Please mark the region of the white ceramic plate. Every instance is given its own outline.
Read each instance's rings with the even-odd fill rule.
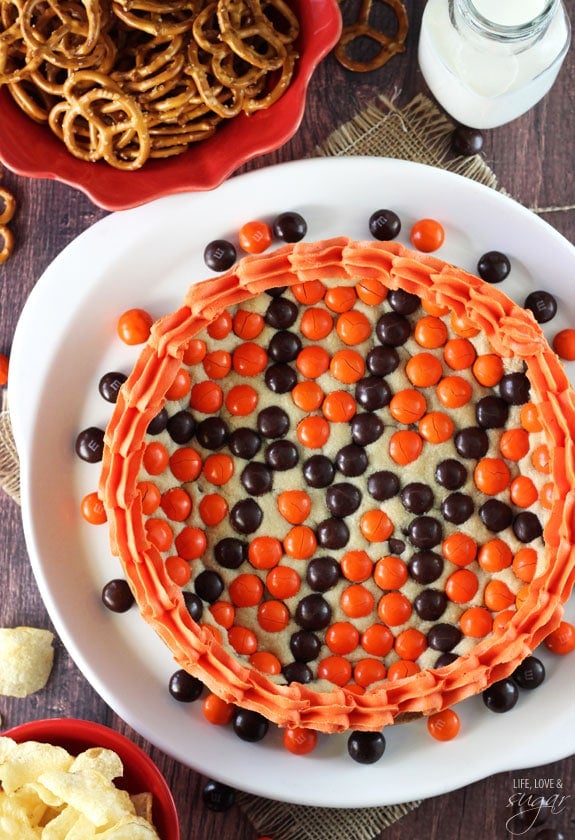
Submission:
[[[282,210],[297,210],[308,220],[308,240],[339,234],[369,239],[368,218],[376,208],[393,208],[402,220],[401,240],[407,243],[411,226],[418,218],[433,217],[445,224],[446,240],[438,255],[473,270],[484,251],[495,249],[508,253],[514,269],[502,288],[521,302],[530,290],[543,287],[558,295],[560,313],[550,326],[550,334],[575,321],[572,281],[575,274],[575,249],[554,230],[510,199],[458,176],[412,163],[372,158],[343,158],[296,162],[234,178],[211,193],[175,196],[104,218],[69,245],[46,270],[29,298],[18,327],[11,356],[10,405],[22,466],[22,508],[28,549],[41,592],[60,637],[90,683],[121,717],[159,748],[202,773],[248,791],[279,800],[327,807],[360,807],[395,803],[444,793],[494,773],[543,764],[575,753],[575,706],[572,699],[575,657],[545,657],[549,678],[536,692],[524,692],[513,711],[504,715],[491,714],[477,697],[460,705],[463,724],[460,737],[444,745],[428,737],[424,720],[386,730],[387,752],[377,764],[363,767],[347,757],[345,736],[323,737],[317,750],[307,757],[295,757],[282,749],[277,728],[258,744],[243,743],[229,728],[216,728],[204,721],[199,704],[180,704],[170,697],[166,684],[175,668],[169,652],[133,610],[123,615],[110,614],[100,603],[101,587],[120,570],[108,551],[106,528],[86,525],[79,516],[79,499],[97,486],[99,466],[82,463],[74,453],[74,441],[81,428],[105,425],[112,408],[98,395],[97,382],[107,370],[129,370],[139,350],[122,345],[115,335],[116,320],[123,310],[139,305],[158,316],[177,307],[188,284],[209,274],[203,262],[203,249],[212,238],[233,237],[243,222],[257,218],[273,219]]]

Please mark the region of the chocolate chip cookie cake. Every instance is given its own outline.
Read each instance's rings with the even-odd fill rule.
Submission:
[[[180,309],[154,323],[149,340],[120,393],[106,435],[100,487],[113,542],[143,617],[157,630],[179,665],[228,702],[256,711],[281,726],[310,728],[320,731],[373,730],[444,709],[508,676],[558,624],[574,578],[572,543],[575,401],[567,376],[532,315],[488,283],[429,254],[412,251],[395,241],[354,241],[341,237],[317,242],[300,242],[239,260],[230,270],[191,286]]]

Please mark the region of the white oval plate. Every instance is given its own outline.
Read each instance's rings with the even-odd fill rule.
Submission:
[[[97,382],[109,370],[129,371],[140,349],[123,345],[115,335],[116,318],[126,309],[140,305],[157,317],[178,307],[187,285],[210,274],[203,262],[203,248],[213,238],[234,237],[242,223],[254,218],[272,219],[283,210],[297,210],[308,220],[308,240],[340,234],[369,239],[368,218],[375,209],[393,208],[402,220],[401,240],[408,244],[410,227],[418,218],[433,217],[444,224],[447,238],[438,255],[473,271],[483,252],[497,249],[509,255],[514,269],[502,288],[521,303],[531,289],[546,288],[559,298],[559,314],[550,326],[550,335],[575,320],[572,280],[575,275],[575,249],[553,229],[518,204],[488,188],[444,171],[402,161],[358,157],[299,161],[233,178],[211,193],[177,195],[104,218],[70,244],[47,269],[32,292],[19,321],[11,355],[10,406],[22,467],[22,508],[27,547],[42,596],[61,639],[91,685],[128,724],[168,754],[208,776],[253,793],[280,800],[316,806],[360,807],[390,804],[442,794],[494,773],[547,763],[575,753],[574,657],[545,657],[549,679],[535,692],[524,692],[511,714],[491,714],[478,697],[461,704],[462,732],[456,740],[443,745],[428,737],[424,720],[386,730],[387,750],[377,765],[361,766],[347,757],[346,736],[321,737],[319,748],[307,757],[296,757],[283,750],[276,727],[258,744],[244,743],[228,728],[217,728],[204,721],[199,703],[180,704],[171,698],[166,685],[175,667],[167,649],[134,610],[121,616],[110,613],[100,603],[101,588],[120,571],[108,548],[106,528],[87,525],[78,514],[82,495],[96,488],[100,466],[82,463],[74,453],[74,441],[81,428],[105,425],[112,408],[98,395]]]

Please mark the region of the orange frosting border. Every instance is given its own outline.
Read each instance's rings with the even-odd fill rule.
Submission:
[[[479,278],[433,256],[412,251],[397,242],[358,241],[337,237],[323,241],[288,245],[263,255],[247,256],[226,273],[191,286],[180,309],[154,323],[150,339],[121,391],[106,433],[99,491],[107,512],[112,550],[120,559],[142,615],[166,643],[180,667],[198,676],[207,687],[225,700],[259,712],[281,726],[309,727],[326,732],[381,729],[405,714],[430,714],[448,707],[506,677],[558,625],[575,580],[575,394],[563,368],[531,313]],[[180,366],[186,342],[226,309],[270,288],[316,280],[354,284],[359,278],[375,278],[390,289],[401,288],[471,319],[501,356],[524,359],[551,455],[551,476],[557,490],[544,532],[548,562],[544,571],[529,584],[525,600],[504,628],[498,628],[447,667],[426,670],[400,680],[384,681],[358,695],[343,687],[322,693],[302,684],[280,685],[230,654],[207,627],[196,625],[186,608],[181,590],[168,576],[160,553],[146,538],[141,502],[136,486],[143,453],[146,427],[165,402],[165,394]]]

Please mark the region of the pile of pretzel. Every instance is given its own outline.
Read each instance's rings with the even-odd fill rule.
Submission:
[[[5,84],[18,105],[35,121],[48,124],[75,157],[89,161],[103,160],[121,170],[137,170],[150,158],[164,158],[185,152],[191,144],[212,135],[220,121],[270,107],[289,86],[297,57],[295,45],[300,23],[286,0],[0,0],[0,85]]]

